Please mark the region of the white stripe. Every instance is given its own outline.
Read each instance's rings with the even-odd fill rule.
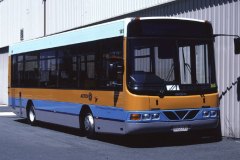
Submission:
[[[7,107],[7,105],[2,105],[1,103],[0,107]]]
[[[11,54],[15,54],[33,51],[39,50],[64,46],[81,43],[93,41],[103,39],[121,36],[123,36],[123,32],[119,31],[124,29],[124,18],[123,20],[119,20],[111,22],[88,27],[74,30],[61,33],[44,37],[17,43],[9,46],[9,53]]]
[[[0,112],[0,116],[15,116],[17,115],[12,112]]]

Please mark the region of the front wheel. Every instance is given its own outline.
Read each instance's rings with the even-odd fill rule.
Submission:
[[[32,105],[29,109],[27,116],[28,121],[31,125],[35,125],[36,123],[36,116],[35,111]]]
[[[84,129],[85,133],[88,138],[93,138],[95,135],[95,124],[94,119],[92,113],[89,112],[85,114],[84,121]]]

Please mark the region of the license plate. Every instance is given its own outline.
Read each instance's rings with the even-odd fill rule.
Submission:
[[[189,128],[187,127],[174,127],[173,130],[173,132],[185,132],[189,131]]]

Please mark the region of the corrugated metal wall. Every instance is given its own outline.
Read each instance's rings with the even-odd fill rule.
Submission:
[[[47,34],[51,34],[65,30],[72,29],[72,28],[86,25],[104,20],[115,17],[120,16],[132,12],[151,7],[161,4],[169,2],[174,0],[87,0],[89,1],[83,0],[47,0]]]
[[[47,35],[86,25],[122,15],[128,13],[147,8],[172,1],[174,0],[105,0],[46,0],[46,33]],[[4,0],[0,2],[0,48],[20,41],[20,29],[24,29],[24,40],[36,38],[44,36],[44,4],[43,0]]]
[[[163,6],[159,6],[127,15],[125,16],[174,16],[207,20],[211,22],[213,26],[214,34],[222,33],[220,34],[236,34],[240,35],[240,0],[186,0],[182,0],[180,1],[176,1]],[[216,39],[215,47],[216,57],[216,61],[217,77],[219,88],[219,92],[225,91],[229,87],[237,80],[237,77],[240,77],[240,55],[234,55],[234,42],[232,37],[220,37]],[[240,102],[237,101],[237,89],[236,85],[221,99],[221,111],[222,129],[224,136],[235,137],[240,138]]]
[[[208,20],[212,22],[215,33],[240,34],[240,0],[179,0],[167,4],[159,5],[172,1],[170,0],[100,0],[90,0],[86,1],[82,0],[47,0],[46,20],[47,34],[51,34],[62,31],[108,19],[113,19],[134,16],[175,16]],[[44,16],[43,0],[5,0],[0,3],[0,48],[16,42],[20,41],[20,29],[24,28],[24,40],[31,39],[43,36],[44,32]],[[234,55],[233,46],[233,38],[225,37],[216,38],[216,63],[219,91],[225,91],[240,75],[240,55]],[[223,98],[221,102],[223,131],[225,136],[237,137],[240,138],[240,102],[237,102],[236,87],[233,87]],[[145,8],[150,8],[141,11],[137,11]]]
[[[43,34],[43,9],[42,0],[5,0],[1,2],[0,3],[0,48],[3,47],[7,46],[10,44],[20,41],[20,29],[24,29],[24,40],[31,39],[42,36]]]

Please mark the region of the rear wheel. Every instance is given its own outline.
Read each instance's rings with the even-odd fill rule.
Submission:
[[[84,127],[85,135],[89,138],[94,138],[95,134],[95,123],[94,118],[91,112],[87,112],[84,117],[84,121],[83,125],[84,123]]]
[[[35,111],[33,107],[34,106],[31,106],[28,111],[27,115],[28,121],[31,125],[35,125],[36,123],[36,116]]]

